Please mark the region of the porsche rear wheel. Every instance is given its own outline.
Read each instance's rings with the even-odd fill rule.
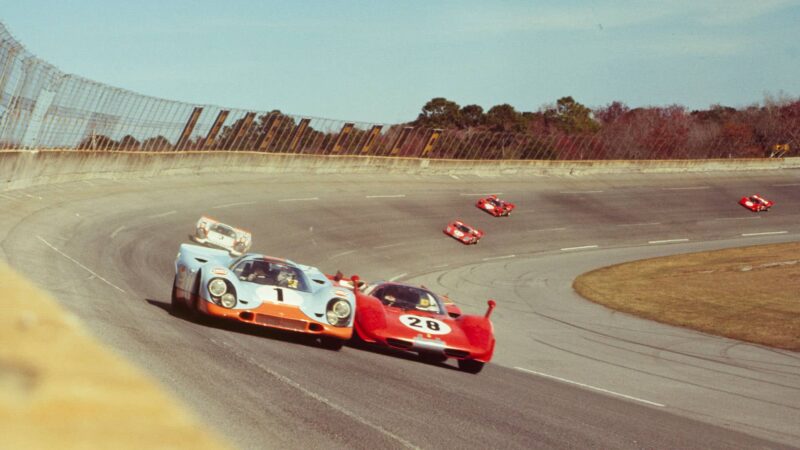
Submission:
[[[461,359],[457,361],[460,370],[468,373],[475,374],[479,373],[483,368],[485,363],[478,361],[470,359]]]

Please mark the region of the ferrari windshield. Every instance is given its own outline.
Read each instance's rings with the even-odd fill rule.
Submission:
[[[440,314],[444,314],[444,309],[441,300],[433,293],[425,289],[416,287],[396,284],[385,284],[378,287],[370,294],[379,299],[384,305],[395,306],[404,309],[412,309]]]
[[[456,228],[464,233],[471,233],[472,231],[472,229],[465,225],[461,224],[456,224]]]
[[[299,269],[290,264],[280,261],[260,257],[256,258],[243,258],[234,263],[232,270],[240,280],[265,285],[284,287],[301,291],[309,292],[308,284],[304,273]]]

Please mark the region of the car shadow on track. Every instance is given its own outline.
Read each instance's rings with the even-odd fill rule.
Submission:
[[[178,314],[172,308],[169,302],[147,298],[144,300],[151,305],[159,308],[175,318],[181,320],[201,326],[222,329],[227,331],[270,339],[305,346],[316,347],[321,350],[336,351],[322,346],[317,336],[248,324],[234,321],[202,316],[192,317],[188,313]],[[458,371],[458,367],[441,361],[435,361],[421,357],[414,353],[383,347],[367,343],[355,337],[345,343],[346,347],[356,350],[379,354],[422,364]]]
[[[374,353],[414,362],[421,364],[459,371],[457,366],[451,365],[447,362],[430,360],[411,352],[390,348],[380,346],[362,341],[354,335],[354,338],[347,342],[347,346],[354,349],[367,352]]]
[[[182,314],[176,313],[172,308],[169,302],[147,298],[144,300],[151,305],[159,308],[175,318],[187,322],[200,326],[226,330],[231,332],[270,339],[298,345],[316,347],[322,350],[334,351],[322,346],[317,336],[248,324],[234,321],[203,316],[192,317],[188,313]]]

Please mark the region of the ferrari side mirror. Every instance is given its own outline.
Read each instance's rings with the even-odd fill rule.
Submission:
[[[488,318],[489,318],[493,310],[496,306],[496,302],[494,300],[490,299],[487,303],[488,305],[487,312],[486,310],[485,317]]]

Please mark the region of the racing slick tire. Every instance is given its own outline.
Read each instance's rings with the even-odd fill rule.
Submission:
[[[476,374],[480,372],[483,368],[486,363],[470,359],[461,359],[457,361],[460,370],[471,374]]]
[[[171,295],[171,312],[175,315],[184,315],[186,312],[186,307],[185,303],[177,298],[177,287],[175,283],[173,285]]]
[[[345,341],[341,339],[334,338],[325,336],[320,336],[320,343],[323,348],[334,351],[339,351],[344,345]]]
[[[419,361],[429,364],[438,364],[442,363],[448,359],[447,355],[427,352],[419,352],[418,357]]]

